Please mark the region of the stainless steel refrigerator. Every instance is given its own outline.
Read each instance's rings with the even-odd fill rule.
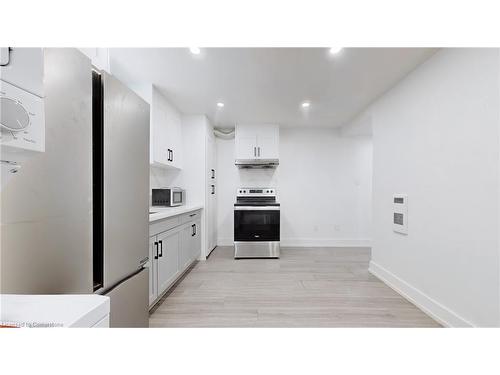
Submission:
[[[42,294],[65,293],[100,293],[111,297],[110,326],[115,327],[144,327],[148,325],[148,269],[144,267],[148,257],[149,161],[149,105],[112,75],[94,70],[89,59],[76,49],[44,49],[45,151],[27,161],[19,172],[1,189],[1,273],[0,288],[2,293]]]

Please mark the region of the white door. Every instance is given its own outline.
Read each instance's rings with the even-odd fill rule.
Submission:
[[[255,134],[243,134],[236,137],[235,139],[236,159],[255,159],[257,156],[257,139]]]
[[[170,152],[170,156],[169,165],[179,168],[181,168],[182,162],[182,141],[181,124],[181,120],[177,113],[171,112],[167,115],[168,142]]]
[[[211,213],[212,228],[211,233],[211,245],[210,252],[217,246],[217,197],[218,191],[217,178],[215,181],[215,193],[210,197],[212,198]],[[215,169],[217,164],[217,160],[216,147],[213,147],[212,152],[212,161]]]
[[[192,225],[192,223],[188,223],[181,231],[181,243],[179,255],[179,268],[182,272],[186,268],[191,261],[192,245],[192,238],[194,231]]]
[[[168,120],[167,114],[163,107],[162,99],[157,92],[153,89],[152,117],[151,121],[153,129],[153,137],[152,141],[153,147],[153,158],[155,164],[169,165],[169,154],[168,149],[171,147],[168,142],[169,135],[167,126]]]
[[[216,156],[216,150],[215,141],[212,136],[207,139],[207,189],[206,194],[207,208],[205,214],[206,230],[206,249],[204,249],[204,255],[208,256],[210,252],[216,245],[216,241],[215,236],[217,224],[216,219],[216,207],[217,185]]]
[[[201,251],[201,221],[195,221],[197,222],[193,223],[193,227],[194,231],[191,238],[191,259],[194,260],[198,258],[199,258]]]
[[[257,141],[257,157],[260,159],[279,159],[279,131],[277,126],[270,125],[262,127],[258,130]]]
[[[149,306],[154,302],[158,295],[157,286],[157,270],[158,248],[158,244],[156,240],[156,236],[151,236],[149,239],[149,259],[148,263],[149,273]]]
[[[160,294],[167,289],[177,276],[179,271],[179,255],[180,233],[177,229],[173,231],[169,231],[162,233],[157,236],[159,247],[157,274],[158,284],[158,294]]]

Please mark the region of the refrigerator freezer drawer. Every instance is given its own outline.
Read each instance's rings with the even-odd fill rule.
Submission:
[[[140,327],[149,327],[149,314],[148,310],[149,304],[149,269],[145,268],[119,284],[106,294],[110,299],[110,327],[119,327],[123,328]]]

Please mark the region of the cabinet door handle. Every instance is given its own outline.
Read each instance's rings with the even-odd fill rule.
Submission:
[[[171,160],[169,161],[173,162],[174,156],[173,158],[174,152],[175,151],[171,150]]]
[[[155,252],[154,259],[158,259],[158,242],[154,242],[156,252],[155,250]]]
[[[215,179],[215,170],[213,169],[211,169],[212,176],[210,177],[213,179]]]
[[[196,233],[195,224],[193,224],[191,225],[192,229],[192,233],[191,236],[195,236]]]
[[[260,157],[260,147],[258,147],[258,157]]]
[[[162,240],[159,241],[160,248],[160,252],[158,256],[161,257],[163,256],[163,251]]]
[[[211,185],[212,190],[211,193],[213,196],[215,193],[215,185]]]
[[[256,147],[254,147],[254,157],[258,156],[257,155]]]

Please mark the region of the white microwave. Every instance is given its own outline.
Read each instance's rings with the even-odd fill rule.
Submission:
[[[162,188],[158,189],[152,189],[152,206],[171,206],[169,207],[184,205],[186,201],[186,194],[185,190],[178,188]]]

